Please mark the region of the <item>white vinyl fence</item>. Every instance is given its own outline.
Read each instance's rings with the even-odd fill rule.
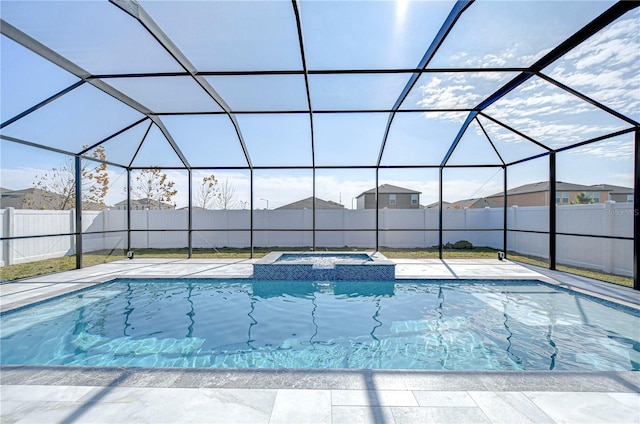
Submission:
[[[633,241],[557,235],[557,263],[598,269],[621,275],[632,276]],[[557,209],[557,232],[624,237],[633,237],[633,204],[608,202],[604,204],[562,206]],[[396,248],[426,248],[438,245],[438,209],[418,209],[408,210],[380,209],[379,214],[379,246]],[[316,246],[324,248],[352,247],[357,248],[375,248],[375,210],[316,210]],[[254,210],[254,247],[301,247],[313,245],[313,212],[302,210]],[[250,247],[250,210],[193,210],[193,248]],[[131,212],[133,231],[131,236],[132,248],[179,248],[188,246],[188,210],[144,210]],[[503,249],[503,210],[499,208],[479,209],[447,209],[443,214],[444,243],[468,240],[474,245]],[[549,235],[536,233],[548,231],[548,207],[512,207],[507,210],[508,229],[524,231],[508,233],[508,249],[527,255],[548,257]],[[10,208],[0,210],[2,237],[37,236],[72,233],[75,225],[74,211],[52,211],[18,210]],[[82,218],[83,232],[111,231],[103,234],[84,234],[82,251],[89,252],[106,249],[126,249],[127,237],[126,210],[84,211]],[[0,247],[1,266],[75,254],[75,238],[69,235],[5,240]]]

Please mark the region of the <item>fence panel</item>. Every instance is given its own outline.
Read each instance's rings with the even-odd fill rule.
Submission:
[[[622,275],[632,275],[632,241],[558,235],[558,263],[598,269]],[[379,243],[381,247],[402,248],[428,248],[438,245],[439,209],[418,209],[414,210],[380,209],[379,214]],[[559,206],[557,232],[624,237],[633,237],[633,204],[604,204]],[[316,245],[321,248],[375,248],[376,210],[316,210],[316,231]],[[313,245],[313,210],[255,210],[254,218],[254,246],[259,247],[304,247]],[[188,246],[188,210],[131,210],[132,232],[132,248],[182,248]],[[232,247],[241,248],[250,246],[250,210],[193,210],[193,228],[218,231],[194,231],[193,247],[212,248]],[[444,244],[467,239],[474,245],[503,249],[503,231],[475,231],[473,230],[501,229],[503,220],[503,208],[486,208],[482,209],[448,209],[443,211]],[[75,211],[16,210],[8,208],[0,210],[2,237],[73,233]],[[75,239],[73,235],[12,240],[4,240],[0,248],[0,264],[5,265],[75,254]],[[549,207],[512,207],[507,210],[509,229],[547,232]],[[543,233],[508,231],[508,249],[522,254],[548,258],[549,236]],[[121,231],[126,210],[83,211],[83,232]],[[87,252],[108,249],[125,249],[122,232],[111,236],[106,233],[85,238],[83,249]]]

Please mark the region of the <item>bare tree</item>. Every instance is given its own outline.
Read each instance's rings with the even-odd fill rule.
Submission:
[[[36,176],[36,181],[33,185],[36,190],[23,201],[27,207],[37,209],[47,209],[60,210],[71,209],[76,206],[76,194],[75,161],[69,157],[60,168],[53,168],[40,177]],[[109,188],[109,178],[107,170],[105,147],[99,146],[93,152],[90,157],[103,162],[87,160],[81,160],[81,167],[80,171],[82,192],[81,202],[90,206],[101,207],[105,206],[104,200]]]
[[[139,175],[135,179],[135,183],[132,188],[132,195],[136,198],[141,200],[146,203],[146,207],[150,209],[157,208],[162,210],[162,203],[170,203],[173,197],[178,193],[174,188],[175,182],[168,180],[168,176],[158,167],[151,167],[153,168],[143,169]]]
[[[221,198],[220,189],[218,185],[218,181],[213,174],[202,178],[202,181],[198,184],[194,199],[194,206],[203,208],[204,209],[213,209]]]
[[[220,209],[236,209],[243,205],[237,198],[235,190],[235,185],[226,178],[223,183],[220,184],[219,191],[219,197],[216,202],[217,207]]]

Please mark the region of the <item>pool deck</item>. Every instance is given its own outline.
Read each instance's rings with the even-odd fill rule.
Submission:
[[[640,423],[640,372],[500,371],[277,370],[176,369],[40,366],[3,366],[0,370],[0,423],[82,422],[135,423],[186,422],[217,423],[554,423]],[[193,278],[250,278],[254,260],[222,259],[135,259],[114,262],[0,285],[0,310],[5,311],[119,277],[138,278],[168,277]],[[640,293],[586,278],[495,259],[394,259],[397,279],[537,279],[640,308]]]

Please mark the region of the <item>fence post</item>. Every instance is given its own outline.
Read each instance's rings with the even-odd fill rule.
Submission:
[[[69,209],[69,223],[70,233],[76,233],[76,234],[70,236],[70,249],[73,253],[77,255],[78,252],[77,247],[75,241],[77,239],[77,232],[75,224],[76,223],[75,214],[76,213],[75,209]]]
[[[519,230],[518,215],[518,206],[516,205],[511,206],[512,216],[512,228],[515,230]],[[515,252],[517,252],[519,248],[519,240],[518,231],[512,231],[511,249]],[[524,253],[521,250],[520,253]]]
[[[3,231],[3,237],[10,238],[3,242],[3,258],[4,265],[13,265],[14,261],[14,254],[12,245],[13,240],[9,239],[14,236],[15,232],[14,226],[15,220],[15,209],[12,207],[7,207],[4,214]]]

